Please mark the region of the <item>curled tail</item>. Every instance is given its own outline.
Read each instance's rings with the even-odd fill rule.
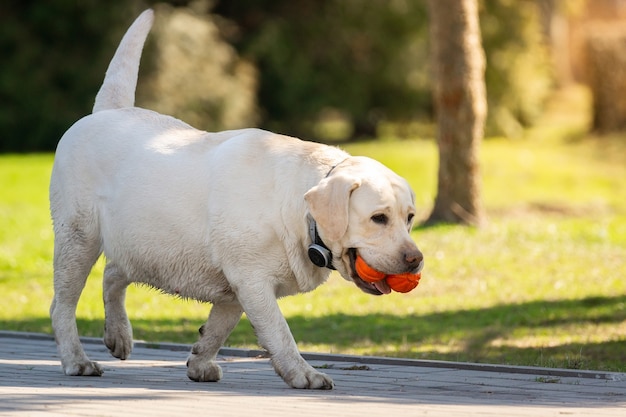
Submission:
[[[120,43],[109,65],[102,85],[96,97],[93,109],[93,113],[103,110],[130,107],[134,107],[135,95],[139,66],[143,46],[153,23],[154,15],[152,10],[148,9],[137,18],[127,31]]]

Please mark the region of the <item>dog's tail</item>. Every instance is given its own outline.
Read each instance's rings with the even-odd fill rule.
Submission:
[[[153,23],[154,15],[153,10],[149,9],[141,14],[129,28],[120,43],[109,65],[102,85],[96,97],[93,109],[93,113],[104,110],[128,107],[134,107],[135,94],[140,60],[143,46]]]

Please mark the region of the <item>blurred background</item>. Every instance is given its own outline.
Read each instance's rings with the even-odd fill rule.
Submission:
[[[433,119],[427,1],[411,0],[211,0],[155,2],[140,0],[62,0],[40,1],[4,0],[0,5],[0,47],[3,58],[0,68],[0,152],[52,151],[63,132],[76,120],[89,112],[109,61],[122,34],[139,12],[147,7],[156,7],[158,17],[142,62],[137,104],[176,116],[201,129],[210,130],[256,126],[323,142],[369,139],[390,133],[399,136],[433,136],[430,126]],[[552,91],[579,82],[592,89],[596,110],[592,128],[603,130],[622,129],[626,123],[626,99],[620,92],[626,82],[623,63],[626,59],[626,2],[619,0],[479,0],[480,23],[487,64],[485,76],[489,110],[485,136],[519,137],[536,121]]]
[[[626,13],[626,0],[477,0],[486,67],[485,78],[488,112],[483,140],[477,156],[482,169],[481,196],[489,222],[479,228],[447,224],[414,227],[412,235],[425,255],[426,265],[419,287],[410,293],[371,298],[337,276],[314,292],[279,300],[301,350],[434,359],[626,371]],[[419,220],[429,215],[437,188],[438,145],[435,124],[434,74],[431,55],[429,6],[443,4],[436,0],[211,0],[158,2],[136,0],[3,0],[0,4],[0,295],[0,329],[52,333],[48,311],[52,295],[53,236],[48,206],[48,186],[54,148],[65,130],[80,117],[89,114],[111,57],[125,30],[144,8],[155,7],[157,17],[142,58],[136,104],[173,115],[201,129],[214,130],[256,126],[308,139],[337,144],[353,154],[374,157],[407,179],[415,191]],[[136,339],[192,343],[210,306],[160,295],[141,286],[130,287],[127,304]],[[78,323],[81,335],[103,335],[102,258],[95,266],[79,304]],[[230,346],[257,347],[254,332],[245,318],[227,340]]]

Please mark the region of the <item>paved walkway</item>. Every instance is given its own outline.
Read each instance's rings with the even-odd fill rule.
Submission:
[[[62,375],[54,341],[47,335],[7,332],[0,332],[0,415],[23,416],[33,415],[94,416],[170,416],[193,415],[230,416],[342,416],[392,416],[396,417],[427,416],[626,416],[626,374],[515,367],[333,355],[305,355],[312,365],[321,368],[334,378],[336,388],[331,391],[292,390],[275,374],[267,358],[257,357],[258,351],[223,349],[220,353],[220,361],[224,371],[224,379],[217,383],[196,383],[187,379],[185,363],[189,346],[171,344],[156,346],[137,342],[130,360],[120,361],[112,358],[99,340],[85,339],[87,354],[106,368],[103,377],[71,377]]]

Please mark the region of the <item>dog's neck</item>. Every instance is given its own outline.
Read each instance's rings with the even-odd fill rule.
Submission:
[[[333,256],[332,252],[329,248],[323,241],[318,233],[317,226],[315,219],[309,214],[307,217],[309,223],[308,227],[311,240],[311,244],[309,247],[309,256],[311,260],[316,266],[328,268],[332,270],[336,270],[332,262],[333,260]],[[327,178],[337,166],[346,161],[349,158],[345,158],[330,168],[324,178]]]
[[[331,173],[332,173],[335,168],[344,162],[348,159],[350,158],[348,157],[347,157],[336,164],[332,166],[331,167],[327,173],[324,178],[325,178],[329,177]]]

